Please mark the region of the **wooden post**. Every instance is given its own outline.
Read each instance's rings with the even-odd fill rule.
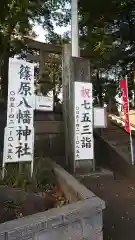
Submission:
[[[71,45],[66,45],[64,46],[63,55],[63,109],[65,125],[66,148],[66,161],[68,168],[68,169],[71,173],[75,173],[76,169],[77,168],[88,167],[88,165],[91,169],[93,166],[93,159],[85,160],[84,159],[77,161],[75,161],[75,154],[74,150],[75,150],[74,146],[75,132],[74,123],[75,119],[74,112],[74,83],[75,81],[82,82],[90,82],[90,64],[89,60],[78,57],[71,57]]]

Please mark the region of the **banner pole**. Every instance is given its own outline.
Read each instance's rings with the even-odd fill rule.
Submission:
[[[133,166],[134,164],[134,160],[133,147],[133,142],[131,130],[130,119],[129,105],[129,99],[128,92],[128,88],[127,75],[126,76],[126,82],[127,92],[128,106],[128,114],[129,120],[130,130],[129,135],[130,133],[130,144],[131,156],[131,160]]]
[[[78,0],[71,0],[71,34],[72,50],[72,56],[75,57],[79,57],[79,37],[78,22]]]

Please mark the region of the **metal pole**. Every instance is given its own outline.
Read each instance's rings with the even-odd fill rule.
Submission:
[[[72,56],[75,57],[79,57],[79,38],[78,23],[78,0],[71,0],[71,34],[72,50]]]
[[[130,120],[130,114],[129,109],[130,111],[129,107],[129,103],[128,90],[128,84],[127,75],[126,77],[126,82],[127,92],[128,106],[128,114],[129,120],[130,130],[130,134],[129,132],[130,136],[130,143],[131,157],[131,161],[133,166],[134,164],[134,155],[133,150],[134,152],[133,147],[133,142],[131,129]]]

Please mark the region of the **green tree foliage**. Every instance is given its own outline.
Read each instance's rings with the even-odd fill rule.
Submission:
[[[62,58],[61,54],[50,54],[49,53],[47,62],[44,63],[44,68],[42,74],[41,74],[42,76],[37,75],[37,81],[36,81],[38,84],[37,90],[38,88],[37,94],[40,93],[44,94],[42,95],[46,95],[50,92],[48,91],[53,91],[53,94],[56,102],[57,102],[59,94],[60,94],[62,87]],[[69,36],[67,32],[65,34],[61,35],[60,35],[52,31],[50,31],[47,36],[47,40],[50,41],[48,42],[54,45],[58,45],[59,46],[69,42],[70,41]]]
[[[99,79],[99,74],[97,74],[96,85],[100,85],[96,88],[101,92],[97,94],[101,97],[106,96],[103,94],[104,84],[103,77],[107,72],[111,74],[114,68],[117,71],[113,74],[115,83],[118,89],[119,84],[118,77],[125,77],[125,75],[134,70],[134,63],[135,41],[135,0],[127,0],[123,1],[119,0],[108,0],[98,1],[100,0],[90,1],[86,0],[82,1],[80,0],[79,3],[80,25],[80,34],[81,46],[86,48],[90,53],[93,70],[101,73]],[[106,92],[111,93],[107,95],[109,99],[110,97],[116,93],[116,88],[111,88],[114,89],[114,93],[109,90],[110,84],[105,85],[109,87]],[[129,81],[130,89],[133,90],[133,81]]]
[[[7,95],[7,91],[8,75],[7,77],[8,69],[8,61],[9,57],[15,54],[20,53],[25,50],[24,40],[26,36],[34,37],[35,35],[32,30],[34,23],[37,22],[50,31],[54,30],[53,29],[53,20],[57,21],[60,19],[66,20],[66,15],[64,11],[62,15],[58,10],[64,7],[63,0],[38,0],[40,1],[34,0],[6,0],[0,2],[0,44],[1,48],[0,55],[1,79],[2,83],[2,88],[4,91],[3,95],[6,99]]]

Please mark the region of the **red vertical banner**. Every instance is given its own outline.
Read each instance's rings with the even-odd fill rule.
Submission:
[[[125,122],[124,126],[125,125],[124,127],[126,131],[126,132],[130,133],[130,127],[129,112],[129,107],[128,96],[128,92],[127,81],[128,80],[124,79],[120,81],[120,86],[122,93],[122,103],[124,115]]]

